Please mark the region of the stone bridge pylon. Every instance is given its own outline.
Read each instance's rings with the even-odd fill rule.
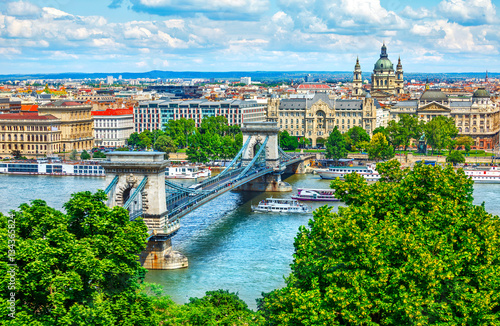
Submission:
[[[285,192],[292,191],[292,187],[288,183],[281,181],[281,173],[283,172],[280,165],[279,135],[279,128],[276,122],[247,122],[242,125],[241,129],[243,136],[243,144],[249,141],[248,145],[242,155],[242,163],[245,165],[250,163],[256,154],[260,146],[265,146],[265,165],[274,169],[274,173],[266,175],[240,186],[237,190],[242,191],[257,191],[280,192]]]
[[[140,262],[146,269],[175,269],[189,266],[187,258],[181,254],[172,250],[171,238],[180,227],[179,221],[169,223],[167,215],[165,184],[165,169],[169,162],[164,159],[164,153],[160,152],[112,152],[107,154],[107,160],[100,163],[106,174],[108,201],[108,207],[120,206],[126,208],[129,212],[131,221],[141,215],[147,227],[150,235],[148,240],[147,247],[140,255]]]

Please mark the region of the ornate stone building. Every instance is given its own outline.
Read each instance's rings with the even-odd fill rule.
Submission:
[[[19,151],[21,155],[30,158],[47,155],[48,156],[61,150],[61,123],[59,119],[51,115],[40,116],[35,112],[28,112],[24,113],[0,114],[0,157],[11,156],[13,151]]]
[[[476,90],[471,98],[466,98],[454,99],[449,97],[440,90],[436,89],[427,89],[421,96],[419,100],[409,101],[402,101],[397,103],[391,107],[391,119],[398,121],[401,114],[410,114],[418,116],[419,119],[428,122],[434,117],[441,116],[452,117],[459,131],[459,135],[471,136],[475,142],[473,149],[494,149],[499,140],[500,124],[500,108],[497,104],[492,102],[488,91],[483,88]]]
[[[402,94],[404,90],[403,89],[404,83],[402,66],[400,57],[395,71],[392,63],[388,57],[386,45],[382,45],[380,57],[375,64],[373,72],[371,77],[372,81],[371,90],[372,96],[377,97],[386,97],[392,95]]]
[[[284,99],[274,98],[270,99],[268,105],[268,121],[276,121],[281,131],[287,130],[290,135],[300,137],[305,137],[311,141],[312,146],[316,146],[319,140],[326,140],[336,125],[341,132],[347,132],[352,126],[360,126],[366,130],[370,135],[376,127],[376,111],[379,106],[377,101],[372,98],[369,94],[363,99],[350,100],[331,100],[327,94],[317,93],[316,94],[297,98]]]
[[[94,146],[93,127],[93,121],[91,113],[92,106],[66,101],[55,101],[38,108],[39,115],[52,115],[61,120],[61,151],[66,152],[74,150],[80,151],[85,150],[90,150]]]

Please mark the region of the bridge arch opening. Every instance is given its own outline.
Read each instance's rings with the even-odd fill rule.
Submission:
[[[123,201],[122,205],[126,205],[125,204],[128,200],[130,197],[132,189],[132,187],[128,187],[130,188],[127,188],[123,191],[122,196],[122,201]]]

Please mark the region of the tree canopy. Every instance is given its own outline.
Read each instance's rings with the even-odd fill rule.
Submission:
[[[440,150],[445,148],[449,145],[453,138],[457,136],[458,130],[452,117],[437,116],[435,117],[425,125],[424,129],[427,142],[432,148],[432,154],[435,150],[439,153]]]
[[[175,153],[177,150],[177,145],[174,140],[170,137],[165,135],[162,135],[157,138],[155,143],[154,144],[154,149],[161,152],[165,152],[166,159],[170,158],[169,157],[169,154],[173,152]]]
[[[370,141],[370,137],[368,133],[362,127],[358,126],[354,126],[348,130],[344,135],[344,136],[346,140],[346,146],[349,151],[355,151],[359,149],[359,145],[364,142],[368,142]]]
[[[338,160],[338,159],[347,157],[347,152],[345,139],[336,126],[335,127],[328,137],[326,144],[326,158]]]
[[[270,325],[416,325],[421,324],[488,325],[497,323],[500,317],[500,220],[486,212],[483,205],[477,206],[472,203],[473,182],[462,170],[454,171],[451,166],[444,168],[418,164],[412,170],[402,169],[397,161],[377,164],[377,168],[383,179],[369,186],[364,178],[354,173],[346,176],[346,181],[335,180],[331,183],[336,195],[349,206],[341,207],[336,214],[326,205],[314,211],[314,219],[309,221],[309,228],[301,227],[294,243],[295,251],[291,272],[284,288],[273,291],[264,298],[262,312]]]
[[[371,141],[368,147],[369,158],[373,160],[379,160],[384,159],[382,160],[388,159],[394,157],[394,150],[392,146],[388,142],[386,138],[382,133],[378,133],[373,136]]]
[[[18,211],[11,211],[11,217],[15,221],[16,301],[16,318],[11,320],[14,325],[130,325],[139,323],[152,324],[152,311],[144,308],[150,305],[149,299],[139,293],[139,282],[145,274],[136,257],[145,248],[147,235],[147,226],[140,220],[130,222],[127,210],[120,207],[108,208],[104,202],[106,196],[102,190],[95,193],[85,192],[73,194],[70,200],[65,204],[66,214],[49,207],[41,200],[35,200],[28,204],[22,204]],[[5,275],[9,267],[7,257],[7,242],[2,240],[0,263],[1,274]],[[7,236],[8,217],[0,214],[0,234]],[[6,277],[2,276],[0,287],[2,293],[8,293]],[[0,311],[6,312],[5,299],[0,305]]]
[[[297,137],[291,136],[289,134],[287,130],[282,130],[284,131],[279,132],[279,138],[280,142],[279,145],[282,149],[287,150],[294,150],[298,148],[299,143]]]

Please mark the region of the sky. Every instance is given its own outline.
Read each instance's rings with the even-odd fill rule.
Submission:
[[[405,72],[500,72],[500,17],[497,11],[500,0],[422,0],[418,1],[398,0],[86,0],[44,0],[16,1],[0,0],[0,74],[22,74],[76,72],[144,72],[153,70],[190,71],[353,71],[357,56],[364,72],[371,71],[380,54],[380,48],[384,41],[390,58],[395,65],[400,56]]]

